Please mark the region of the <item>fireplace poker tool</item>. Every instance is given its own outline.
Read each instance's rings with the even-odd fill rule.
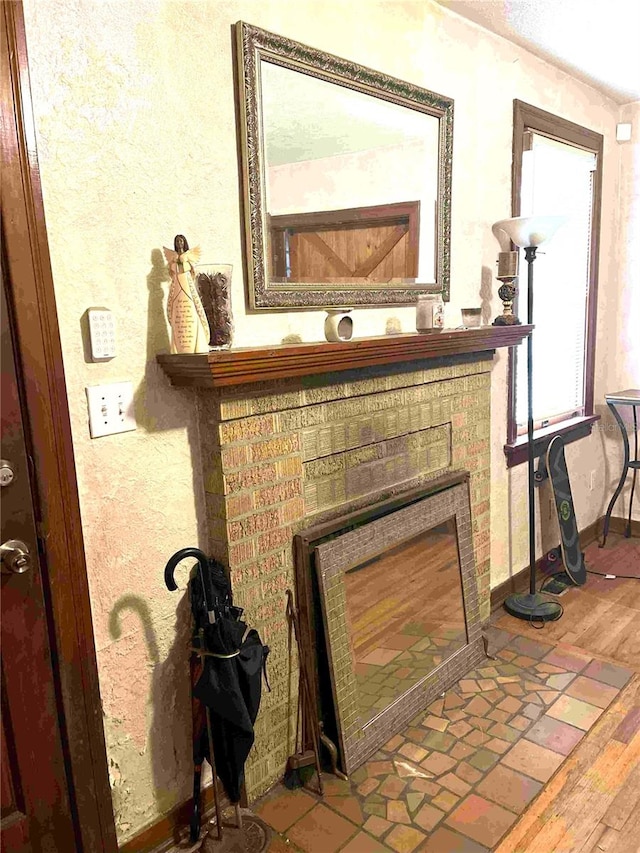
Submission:
[[[296,752],[288,758],[284,779],[285,785],[290,789],[301,787],[311,778],[314,766],[317,775],[319,794],[323,796],[323,785],[319,757],[320,730],[314,711],[306,663],[301,649],[298,616],[293,600],[292,591],[288,589],[286,615],[295,637],[299,664],[299,685],[296,730]],[[309,732],[313,742],[313,749],[305,749]]]

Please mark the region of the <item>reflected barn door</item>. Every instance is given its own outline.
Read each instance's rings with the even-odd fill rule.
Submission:
[[[355,281],[387,282],[393,279],[414,279],[418,275],[419,201],[380,206],[314,213],[273,216],[270,220],[274,271],[277,279],[299,282],[328,282]]]

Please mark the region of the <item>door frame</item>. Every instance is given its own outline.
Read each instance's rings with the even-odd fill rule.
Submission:
[[[83,853],[111,853],[118,849],[110,788],[77,481],[62,354],[37,155],[22,3],[3,0],[1,14],[9,55],[1,63],[9,65],[10,86],[2,86],[1,106],[4,117],[0,135],[2,162],[2,235],[17,361],[21,373],[23,397],[33,452],[32,465],[39,507],[38,542],[43,568],[42,576],[49,618],[48,622],[70,801]]]

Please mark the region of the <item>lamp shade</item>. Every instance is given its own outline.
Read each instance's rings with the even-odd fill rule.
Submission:
[[[516,246],[523,247],[537,247],[549,240],[566,220],[566,216],[541,216],[518,217],[497,221],[492,228],[493,232],[503,231]]]

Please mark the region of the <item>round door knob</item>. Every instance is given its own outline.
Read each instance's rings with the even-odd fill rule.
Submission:
[[[31,566],[31,557],[27,545],[23,542],[19,540],[9,540],[0,546],[0,554],[3,572],[20,574],[28,571]]]
[[[3,487],[10,485],[14,478],[14,472],[13,468],[9,462],[3,459],[0,462],[0,486]]]

